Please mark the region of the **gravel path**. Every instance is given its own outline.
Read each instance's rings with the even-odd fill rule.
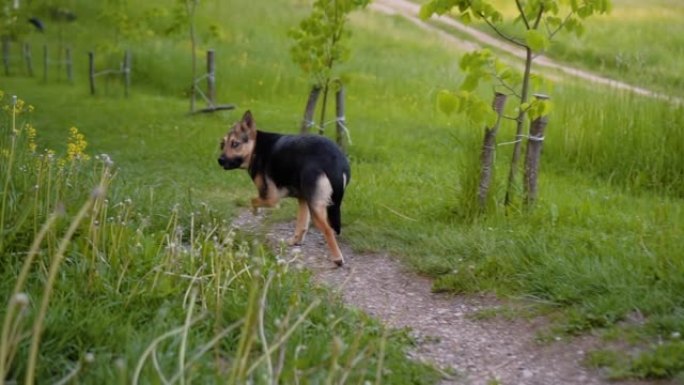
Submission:
[[[347,262],[344,268],[337,268],[327,259],[324,239],[318,231],[311,229],[302,247],[283,248],[285,258],[297,258],[295,263],[312,271],[317,281],[338,291],[349,306],[358,308],[379,319],[391,327],[409,328],[418,345],[409,355],[414,359],[430,363],[450,374],[443,379],[442,384],[461,384],[484,385],[498,379],[498,384],[553,385],[583,385],[610,384],[600,374],[583,367],[581,363],[587,351],[601,341],[590,336],[541,344],[536,339],[537,333],[545,324],[543,320],[506,320],[501,317],[483,320],[473,316],[483,311],[496,309],[502,306],[502,302],[487,296],[456,296],[432,293],[430,280],[407,270],[393,257],[383,254],[356,254],[342,241],[341,247]],[[234,221],[234,226],[242,230],[264,235],[275,250],[280,250],[293,231],[295,223],[280,223],[267,228],[262,224],[263,214],[256,216],[246,211]],[[641,382],[620,382],[620,384],[641,384]]]

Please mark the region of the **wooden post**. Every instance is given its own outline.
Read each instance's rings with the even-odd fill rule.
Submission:
[[[48,74],[48,49],[47,44],[43,44],[43,78],[44,82],[47,82]]]
[[[69,83],[73,83],[73,72],[72,74],[73,69],[72,60],[71,49],[72,48],[68,47],[65,50],[65,55],[66,73],[67,79]]]
[[[24,43],[23,48],[24,60],[26,65],[27,71],[28,76],[33,77],[34,75],[32,63],[32,56],[31,47],[30,43]]]
[[[345,95],[344,86],[340,84],[340,88],[336,93],[336,141],[338,145],[342,150],[345,154],[347,151],[347,144],[350,144],[350,139],[348,130],[346,126],[345,111],[345,106],[344,97]]]
[[[95,73],[94,58],[94,54],[92,51],[88,52],[89,64],[89,73],[90,91],[91,95],[95,95]]]
[[[310,128],[314,125],[314,117],[315,109],[319,95],[320,95],[321,87],[317,85],[313,85],[311,89],[309,95],[306,106],[303,120],[301,124],[300,132],[303,134],[309,133]]]
[[[10,44],[9,37],[7,36],[3,36],[2,39],[2,48],[3,62],[5,75],[8,76],[10,75]]]
[[[494,158],[496,147],[496,136],[507,98],[506,94],[496,92],[492,104],[492,108],[497,114],[497,118],[493,126],[490,128],[485,127],[484,132],[484,137],[481,154],[481,171],[477,197],[480,210],[483,211],[486,207],[488,193],[491,182],[494,166]]]
[[[325,119],[325,115],[327,106],[327,102],[329,90],[329,83],[328,81],[323,88],[323,96],[322,105],[320,113],[320,121],[318,129],[319,136],[324,134]]]
[[[131,76],[131,58],[130,51],[127,49],[124,53],[123,63],[122,67],[122,72],[124,84],[124,93],[126,98],[129,96],[129,92]]]
[[[544,131],[548,121],[548,116],[544,115],[536,118],[530,125],[529,137],[527,144],[525,166],[524,184],[525,194],[525,205],[529,208],[535,203],[537,196],[537,184],[539,164],[544,137]],[[538,100],[542,101],[550,99],[547,95],[537,94],[533,96]]]
[[[215,106],[216,89],[215,88],[215,54],[214,50],[208,50],[207,53],[207,97],[209,102],[209,106],[211,107]]]

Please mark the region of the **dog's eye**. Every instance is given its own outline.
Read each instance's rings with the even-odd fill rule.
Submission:
[[[225,141],[223,140],[221,140],[220,145],[220,149],[223,150],[225,146]]]
[[[231,148],[235,149],[235,148],[239,147],[241,143],[239,141],[233,140],[230,144]]]

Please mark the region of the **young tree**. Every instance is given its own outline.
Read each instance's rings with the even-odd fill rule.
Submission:
[[[361,9],[369,4],[371,0],[316,0],[313,5],[312,13],[300,23],[299,27],[290,31],[290,36],[295,41],[290,53],[294,61],[311,78],[312,86],[307,103],[301,129],[303,133],[308,132],[313,123],[313,117],[318,97],[323,91],[323,100],[320,115],[319,133],[322,133],[324,123],[328,93],[332,87],[338,92],[343,85],[341,78],[335,70],[337,65],[348,59],[350,49],[344,44],[350,34],[347,28],[348,16],[353,10]],[[338,132],[338,145],[341,139]]]
[[[482,121],[494,119],[491,109],[483,107],[483,102],[472,92],[481,80],[497,80],[498,84],[518,99],[516,122],[516,134],[504,204],[509,205],[512,199],[512,189],[515,183],[525,124],[528,114],[533,119],[546,115],[549,111],[549,104],[547,98],[540,98],[530,101],[532,73],[532,66],[535,56],[545,51],[554,37],[561,31],[573,32],[579,35],[584,32],[583,20],[593,15],[609,12],[611,5],[610,0],[514,0],[517,11],[513,20],[513,28],[503,29],[504,16],[491,0],[430,0],[421,7],[420,16],[426,20],[434,14],[456,13],[463,21],[468,22],[474,19],[483,21],[502,39],[519,47],[525,52],[524,68],[519,84],[512,88],[510,83],[511,69],[503,69],[499,61],[493,61],[490,53],[464,57],[460,65],[467,73],[461,93],[457,94],[443,93],[441,105],[447,105],[467,102],[478,107],[475,111],[466,111],[472,119]],[[528,140],[541,141],[544,137],[531,137],[527,134]],[[534,201],[533,197],[529,196],[524,200],[531,205]],[[537,165],[529,164],[525,169],[536,170]],[[492,66],[496,67],[493,72],[484,70]],[[539,157],[529,156],[530,161],[534,162]]]

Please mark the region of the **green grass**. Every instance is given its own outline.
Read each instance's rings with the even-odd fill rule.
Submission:
[[[140,178],[134,175],[116,175],[114,171],[126,169],[125,163],[114,166],[102,155],[90,159],[82,147],[48,156],[43,150],[32,152],[33,139],[23,117],[12,113],[12,123],[2,125],[0,178],[3,182],[0,289],[9,303],[0,311],[4,324],[0,341],[3,378],[19,381],[57,382],[75,378],[81,383],[153,383],[169,381],[213,383],[297,383],[345,382],[434,383],[438,374],[425,366],[408,361],[404,351],[411,342],[404,331],[389,331],[362,313],[344,308],[338,297],[314,285],[307,272],[295,270],[249,235],[234,232],[227,218],[205,204],[189,202],[169,208],[137,201],[138,194],[123,182]],[[152,202],[170,199],[161,193]],[[70,145],[83,140],[69,138]],[[120,198],[131,192],[133,198]]]
[[[644,377],[654,377],[649,367],[675,377],[682,369],[658,359],[663,353],[649,343],[684,329],[683,278],[684,178],[684,113],[681,107],[581,84],[557,84],[551,93],[554,106],[547,131],[541,169],[540,200],[531,214],[519,210],[517,197],[513,208],[503,209],[501,202],[511,145],[498,147],[496,178],[488,215],[476,216],[471,196],[482,131],[459,117],[446,117],[436,112],[434,96],[441,88],[455,88],[460,79],[457,62],[462,53],[400,18],[364,13],[353,15],[352,58],[342,67],[348,78],[347,119],[353,141],[350,151],[353,177],[343,207],[343,240],[359,251],[388,251],[418,270],[435,278],[435,289],[457,293],[494,292],[503,297],[532,298],[555,315],[554,330],[572,335],[603,327],[624,338],[622,327],[633,311],[647,316],[645,326],[635,328],[644,356],[638,361]],[[73,365],[86,349],[100,349],[106,357],[124,357],[127,376],[152,339],[184,323],[187,308],[182,307],[188,281],[171,275],[162,287],[149,281],[160,265],[175,274],[195,275],[201,262],[170,263],[167,252],[160,252],[170,219],[176,216],[186,240],[191,223],[207,227],[229,221],[237,206],[244,206],[255,192],[245,172],[224,173],[216,164],[218,140],[247,107],[252,110],[260,127],[276,132],[297,132],[309,85],[289,59],[286,33],[308,10],[304,1],[209,4],[199,19],[220,23],[224,37],[201,46],[217,48],[219,101],[237,103],[238,111],[188,117],[188,102],[181,97],[186,92],[189,74],[188,44],[181,38],[131,39],[134,54],[133,93],[127,101],[115,81],[93,98],[88,93],[83,61],[78,63],[76,85],[19,77],[3,78],[4,92],[21,96],[37,108],[29,118],[38,130],[39,145],[63,151],[68,128],[75,125],[87,137],[90,154],[108,153],[118,168],[109,197],[111,207],[131,201],[132,222],[125,239],[135,239],[135,230],[144,224],[144,252],[126,251],[117,269],[107,268],[96,258],[80,262],[80,252],[72,250],[50,308],[44,340],[46,353],[67,357]],[[78,56],[109,36],[107,28],[94,29],[85,19],[69,28],[80,31],[73,43]],[[207,307],[215,312],[220,301],[229,321],[210,319],[224,328],[244,315],[249,303],[243,290]],[[11,265],[3,265],[5,277],[14,277],[34,232],[49,211],[41,210],[42,219],[13,246],[17,252]],[[290,270],[301,298],[298,313],[321,295]],[[121,375],[113,365],[97,364],[92,379]],[[92,184],[79,185],[68,206],[73,208],[87,196]],[[82,284],[95,295],[87,305],[76,304],[76,296]],[[376,352],[383,335],[370,325],[369,353]],[[173,368],[178,339],[165,349],[165,368]],[[513,127],[508,123],[500,129],[499,142],[512,141]],[[194,347],[211,338],[216,329],[199,330]],[[116,319],[123,329],[97,329],[103,319]],[[63,360],[43,376],[63,375],[68,366]],[[248,249],[271,267],[273,257],[249,245]],[[90,288],[78,279],[82,271],[101,282]],[[286,204],[276,217],[291,219],[295,207]],[[327,334],[312,344],[328,348],[335,336]],[[391,344],[396,360],[387,367],[403,367],[399,348]],[[351,347],[355,335],[341,330],[339,336]],[[354,324],[361,316],[342,312],[338,315]],[[309,324],[302,338],[326,327]],[[85,313],[90,307],[107,316],[91,318]],[[237,354],[235,346],[222,346],[221,353]],[[408,371],[419,377],[423,369],[406,365]],[[71,332],[67,329],[75,318],[83,324]],[[12,279],[4,279],[2,292],[8,292]],[[149,366],[146,375],[154,379],[155,371]],[[115,249],[132,242],[119,241]],[[216,293],[201,292],[214,299]]]

